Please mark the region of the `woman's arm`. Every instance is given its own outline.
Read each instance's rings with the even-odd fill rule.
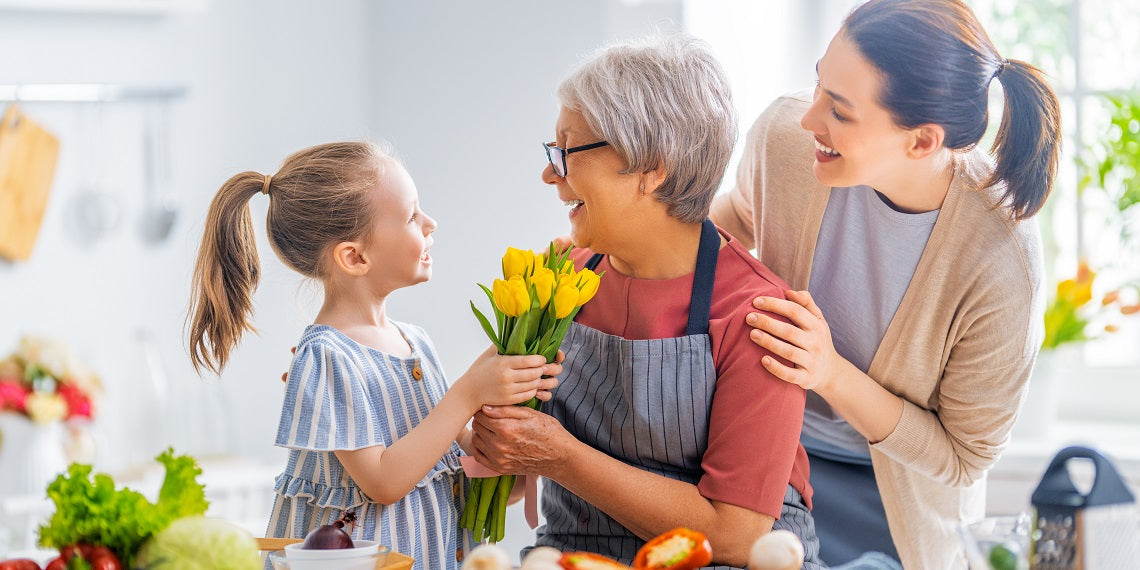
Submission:
[[[894,431],[902,415],[903,400],[883,387],[836,352],[827,322],[807,291],[787,291],[787,300],[768,297],[757,297],[752,304],[755,308],[785,317],[792,323],[785,322],[763,313],[751,313],[745,322],[756,328],[749,334],[754,342],[791,362],[791,367],[781,363],[771,356],[764,356],[760,363],[776,377],[817,393],[838,413],[872,444],[882,441]]]
[[[671,479],[625,464],[575,439],[553,417],[527,408],[507,406],[503,407],[485,407],[474,418],[474,455],[480,462],[497,471],[548,477],[604,512],[645,541],[680,525],[704,532],[710,538],[716,562],[741,567],[746,564],[749,548],[756,538],[769,531],[774,521],[773,517],[734,505],[707,499],[699,493],[696,485]]]
[[[758,329],[751,332],[753,341],[795,364],[794,369],[768,358],[761,359],[763,366],[779,378],[815,390],[880,452],[938,482],[950,486],[968,486],[983,477],[996,461],[1005,445],[1029,376],[1039,336],[1024,333],[1035,329],[1038,317],[1028,301],[1022,302],[1010,294],[962,325],[961,337],[952,347],[937,381],[937,410],[903,399],[835,353],[825,319],[806,290],[787,293],[788,299],[760,298],[753,303],[759,309],[787,317],[794,326],[761,314],[750,314],[747,322]],[[1002,296],[988,293],[990,300]]]

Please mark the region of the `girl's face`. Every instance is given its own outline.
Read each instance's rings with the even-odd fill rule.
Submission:
[[[627,166],[613,146],[607,145],[566,155],[566,177],[559,177],[548,162],[541,175],[543,182],[555,186],[559,197],[570,209],[571,239],[576,246],[590,248],[597,252],[611,253],[610,247],[616,238],[615,231],[624,226],[629,214],[635,207],[635,198],[639,193],[637,176],[621,173]],[[592,132],[582,114],[562,106],[556,125],[555,145],[568,148],[600,142],[602,137]]]
[[[434,242],[430,235],[437,227],[437,222],[419,209],[417,189],[408,172],[396,160],[384,159],[383,172],[372,192],[374,217],[371,237],[365,247],[365,252],[371,259],[372,270],[369,279],[383,290],[390,291],[407,286],[428,281],[431,277],[432,263],[429,251]]]
[[[813,103],[801,120],[801,126],[815,136],[814,174],[821,183],[833,187],[864,185],[881,188],[900,175],[907,159],[906,151],[911,140],[910,131],[897,126],[888,110],[881,105],[878,98],[883,80],[880,71],[864,58],[853,42],[841,31],[832,41],[817,65],[818,78]]]

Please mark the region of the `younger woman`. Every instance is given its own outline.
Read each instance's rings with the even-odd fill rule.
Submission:
[[[801,441],[810,459],[815,516],[824,562],[836,566],[871,550],[895,556],[905,568],[965,568],[966,561],[956,535],[959,525],[984,516],[987,474],[1007,444],[1043,334],[1042,253],[1035,213],[1043,206],[1056,175],[1060,145],[1059,102],[1041,72],[1026,62],[1003,59],[968,6],[960,0],[870,0],[852,11],[818,63],[815,95],[781,97],[757,120],[749,135],[735,190],[714,202],[711,216],[792,286],[785,298],[756,299],[752,340],[786,362],[765,355],[758,369],[808,390]],[[988,94],[999,85],[1004,94],[1003,116],[990,154],[977,146],[988,126]]]
[[[251,328],[252,296],[260,273],[248,201],[259,194],[269,199],[268,238],[279,258],[302,275],[321,281],[326,298],[313,324],[305,328],[289,371],[276,444],[290,449],[286,468],[276,481],[276,497],[267,536],[302,538],[315,527],[333,522],[350,509],[358,516],[354,539],[372,539],[415,558],[417,569],[457,568],[465,538],[458,531],[462,484],[458,458],[471,436],[464,425],[483,404],[510,405],[537,395],[545,400],[558,381],[541,377],[559,374],[561,367],[538,356],[502,356],[489,349],[448,390],[433,344],[421,327],[388,319],[385,300],[392,291],[429,280],[435,221],[420,210],[414,183],[399,161],[372,143],[323,144],[294,153],[273,176],[244,171],[224,183],[211,204],[193,278],[190,331],[191,358],[196,369],[220,372],[244,331]]]

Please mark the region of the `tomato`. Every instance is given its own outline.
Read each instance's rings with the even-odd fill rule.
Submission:
[[[628,567],[613,560],[597,554],[586,552],[569,552],[563,554],[559,561],[559,565],[565,570],[628,570]]]
[[[648,542],[637,552],[633,566],[634,570],[691,570],[708,565],[712,558],[711,546],[704,534],[687,528],[680,527],[659,535]]]
[[[61,549],[61,555],[50,562],[44,570],[70,570],[74,568],[89,568],[93,570],[123,570],[122,564],[115,554],[105,546],[99,545],[80,544],[65,547]]]
[[[13,559],[2,561],[0,561],[0,570],[40,570],[39,564],[31,559],[22,558],[20,559]]]

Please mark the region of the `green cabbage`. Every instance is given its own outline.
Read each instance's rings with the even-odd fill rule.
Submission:
[[[135,560],[135,567],[147,570],[260,570],[262,565],[257,544],[249,533],[236,525],[220,519],[200,516],[191,516],[178,519],[144,543]]]

